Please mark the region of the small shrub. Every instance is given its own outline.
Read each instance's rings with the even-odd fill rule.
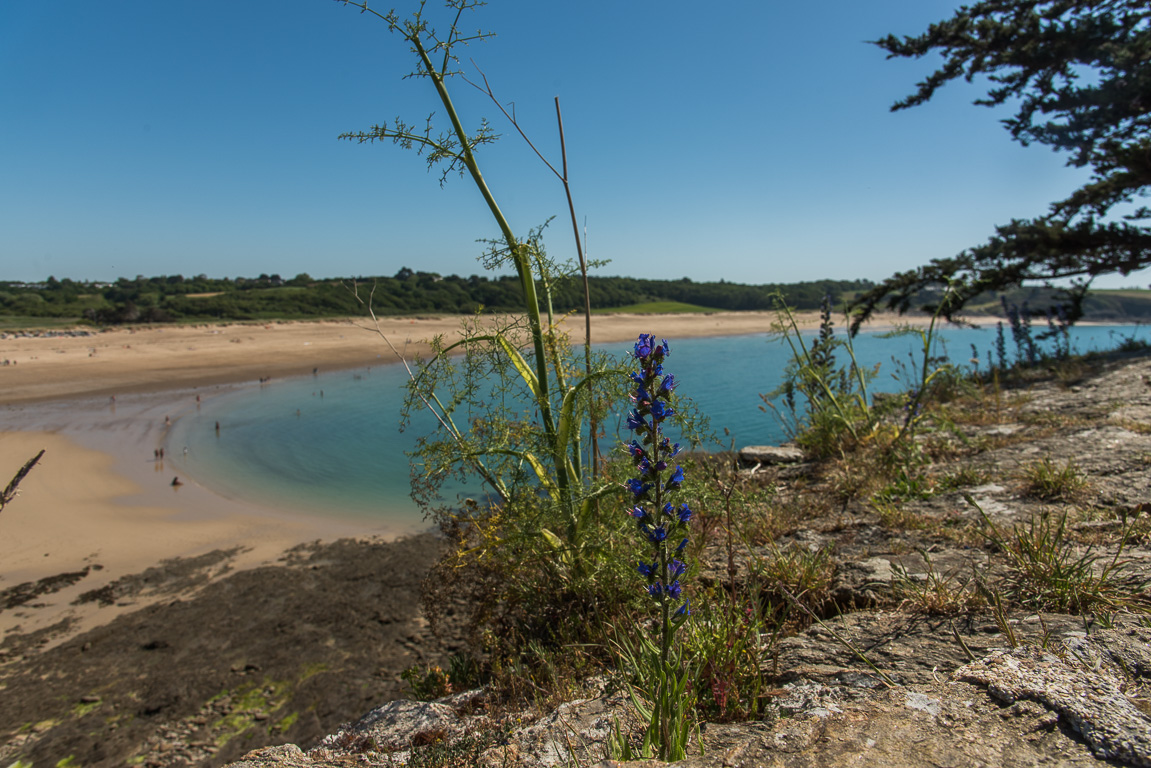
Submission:
[[[770,604],[764,607],[754,595],[734,594],[724,589],[710,591],[701,597],[689,628],[687,643],[691,657],[701,660],[697,668],[695,686],[698,696],[697,707],[702,717],[711,722],[759,719],[764,713],[764,677],[761,669],[782,629],[780,617]]]
[[[404,670],[401,674],[401,679],[407,683],[408,693],[414,700],[423,701],[431,701],[452,694],[453,688],[448,674],[438,666],[430,666],[414,665]]]

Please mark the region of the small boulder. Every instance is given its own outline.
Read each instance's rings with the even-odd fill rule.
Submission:
[[[802,462],[804,458],[803,451],[793,445],[776,446],[766,445],[759,446],[748,446],[741,449],[738,455],[742,464],[749,465],[768,465],[789,464]]]

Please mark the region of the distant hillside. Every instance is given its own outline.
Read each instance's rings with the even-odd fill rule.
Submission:
[[[1083,303],[1084,320],[1098,322],[1151,322],[1151,290],[1135,289],[1117,289],[1113,290],[1092,290]],[[1029,287],[1007,291],[1003,295],[1007,302],[1021,307],[1026,303],[1029,307],[1041,308],[1059,303],[1055,290],[1039,287]],[[977,297],[967,308],[970,313],[1003,316],[1002,302],[998,294]]]
[[[249,278],[221,278],[171,276],[122,278],[110,283],[80,282],[52,277],[41,283],[0,282],[0,325],[35,324],[81,321],[105,324],[320,318],[360,315],[365,312],[353,289],[380,314],[454,313],[471,314],[481,308],[497,312],[522,310],[522,294],[517,277],[455,276],[404,269],[392,276],[317,280],[304,273],[286,280],[275,274]],[[749,285],[725,282],[696,282],[689,279],[655,280],[621,277],[589,277],[592,308],[598,311],[659,311],[657,307],[679,308],[671,311],[772,310],[774,295],[782,294],[790,307],[814,310],[827,295],[835,305],[874,284],[865,280],[825,280],[786,284]],[[564,311],[583,308],[582,288],[575,280],[562,280],[555,286],[554,309]]]

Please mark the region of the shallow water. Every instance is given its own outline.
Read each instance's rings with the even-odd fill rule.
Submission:
[[[319,515],[381,519],[401,529],[415,530],[424,526],[421,514],[409,497],[409,463],[405,452],[413,448],[417,436],[430,432],[435,423],[425,413],[403,434],[398,427],[406,374],[401,365],[387,365],[274,381],[205,400],[199,409],[176,420],[167,438],[169,452],[188,451],[182,460],[187,472],[200,482],[233,498]],[[678,394],[692,398],[709,420],[723,447],[781,443],[788,438],[776,415],[762,411],[760,393],[769,393],[779,384],[790,353],[781,341],[760,335],[672,340],[672,354],[665,366],[679,381]],[[863,366],[881,365],[870,391],[904,391],[913,385],[918,336],[888,337],[870,332],[855,339],[856,358]],[[945,329],[935,353],[945,353],[969,367],[974,343],[985,371],[996,336],[993,329]],[[1151,340],[1151,333],[1143,326],[1072,328],[1072,349],[1079,352],[1112,348],[1128,336]],[[632,345],[624,343],[600,346],[606,351],[623,358]],[[478,486],[456,489],[472,496],[482,492]],[[1008,334],[1008,353],[1013,356],[1014,346]]]

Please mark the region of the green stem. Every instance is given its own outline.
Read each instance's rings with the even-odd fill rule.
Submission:
[[[424,70],[430,78],[446,111],[460,145],[460,157],[498,225],[513,261],[521,284],[533,342],[539,390],[537,404],[549,444],[562,502],[570,513],[571,493],[565,452],[558,449],[555,426],[551,411],[549,388],[548,364],[542,330],[539,303],[532,271],[532,266],[524,245],[519,243],[486,182],[475,159],[468,136],[463,127],[446,86],[442,72],[435,67],[416,29],[406,34],[420,59]]]

